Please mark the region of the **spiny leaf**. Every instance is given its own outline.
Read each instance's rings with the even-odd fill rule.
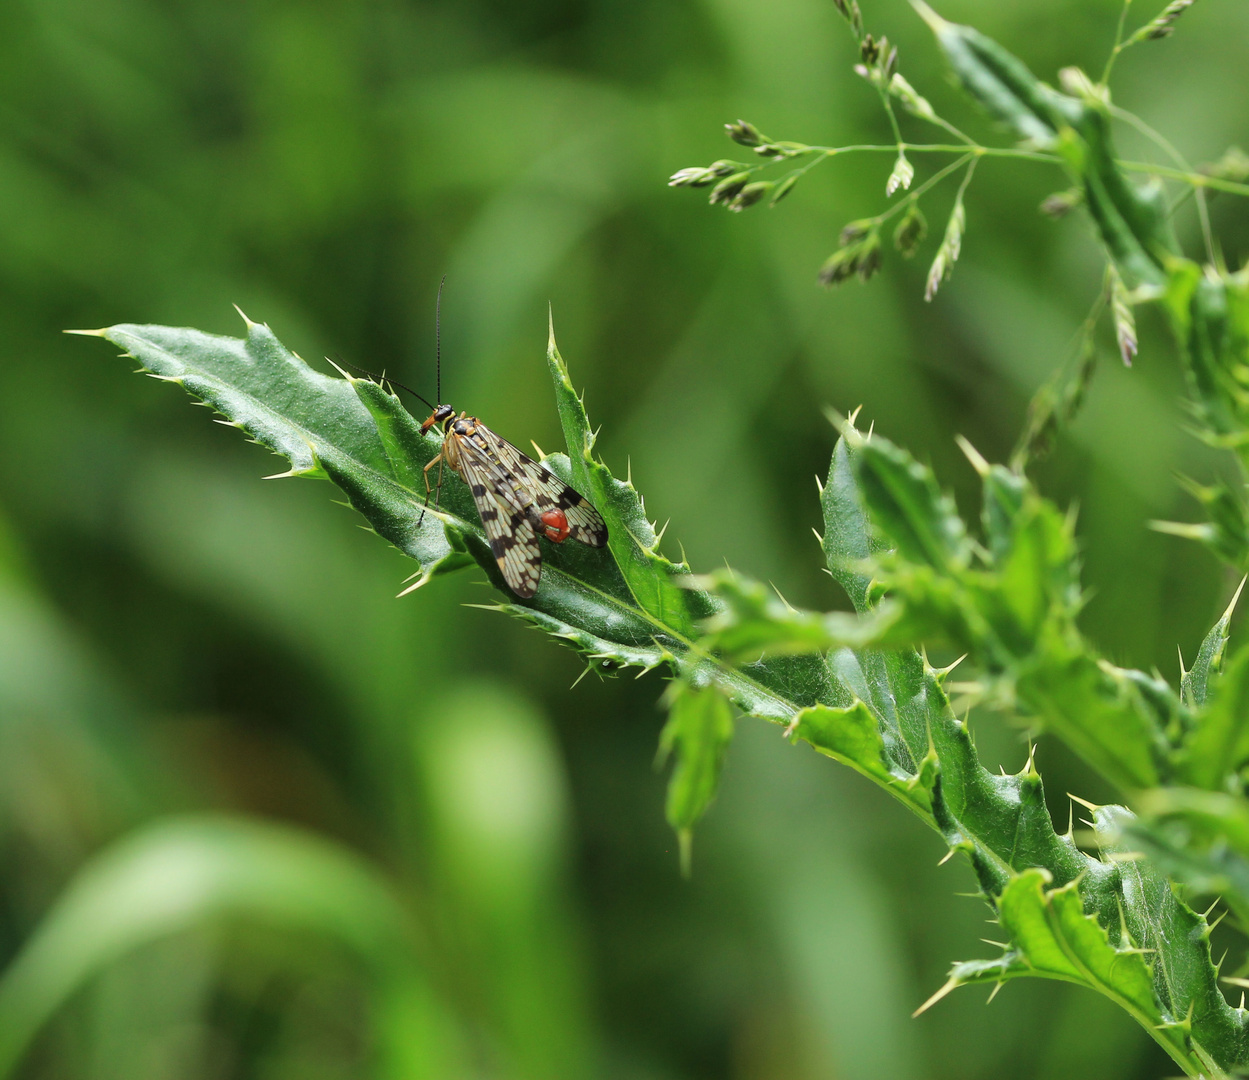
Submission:
[[[827,694],[831,678],[822,662],[805,657],[770,660],[738,669],[694,648],[698,621],[718,611],[719,601],[694,587],[687,566],[670,562],[658,552],[658,539],[631,484],[616,479],[592,453],[594,435],[551,337],[548,360],[571,456],[553,454],[543,460],[557,475],[587,493],[609,523],[609,548],[595,550],[579,544],[544,545],[542,583],[533,599],[521,602],[505,587],[466,486],[456,474],[444,473],[441,511],[425,510],[424,469],[440,450],[440,435],[423,435],[397,397],[371,381],[322,375],[282,347],[267,326],[249,321],[246,341],[175,328],[124,325],[93,333],[119,344],[162,380],[177,382],[262,444],[289,458],[291,475],[325,477],[337,484],[378,533],[419,562],[416,584],[476,561],[506,599],[496,606],[574,645],[600,672],[633,666],[647,670],[663,663],[718,683],[742,711],[781,723]]]
[[[621,571],[628,590],[638,606],[665,625],[686,634],[692,634],[696,619],[710,615],[713,610],[695,591],[681,587],[680,578],[689,574],[688,566],[673,563],[658,552],[659,538],[644,511],[640,496],[630,481],[620,481],[592,454],[597,434],[591,430],[582,399],[574,391],[566,368],[557,348],[552,324],[548,343],[547,358],[556,394],[556,402],[567,445],[573,481],[593,502],[607,522],[610,551]]]
[[[396,396],[369,380],[331,377],[315,371],[279,343],[267,326],[248,321],[246,341],[186,329],[123,325],[99,332],[160,378],[180,384],[256,440],[290,460],[289,475],[327,477],[339,486],[376,531],[419,563],[414,588],[433,577],[477,562],[500,590],[505,588],[467,488],[449,469],[444,473],[440,510],[427,509],[423,469],[440,451],[440,435],[424,434]],[[522,608],[544,617],[549,624],[577,628],[567,636],[609,667],[638,664],[649,668],[687,647],[693,608],[701,612],[696,598],[662,580],[677,569],[658,556],[647,556],[652,575],[648,594],[634,565],[633,583],[651,605],[641,608],[609,553],[570,543],[544,548],[544,572],[537,596],[523,603],[507,592],[509,611]],[[609,516],[616,549],[641,562],[636,536],[654,541],[633,488],[615,481],[604,470],[594,473],[594,496]],[[547,462],[569,480],[567,459],[558,454]],[[675,615],[676,627],[663,620]]]
[[[932,474],[891,443],[875,437],[864,439],[851,427],[842,433],[848,441],[860,443],[856,457],[862,496],[872,511],[872,518],[896,546],[901,557],[942,569],[966,565],[971,553],[963,525],[950,498],[940,490]]]
[[[907,630],[919,640],[948,642],[1009,686],[1011,695],[1109,777],[1129,789],[1155,784],[1168,749],[1163,732],[1184,712],[1177,698],[1156,680],[1102,664],[1074,626],[1080,603],[1071,520],[1034,493],[1023,477],[982,462],[989,567],[971,566],[969,544],[951,504],[942,497],[931,472],[877,434],[865,441],[853,460],[870,517],[897,546],[896,554],[875,559],[878,579],[905,612],[882,629],[895,644]],[[945,543],[915,537],[949,537]]]
[[[1236,913],[1243,924],[1249,923],[1249,809],[1243,799],[1224,792],[1212,792],[1189,788],[1160,788],[1138,795],[1135,802],[1140,818],[1121,821],[1124,842],[1145,852],[1162,869],[1189,885],[1198,895],[1221,896]]]
[[[1122,876],[1124,923],[1129,940],[1138,947],[1152,951],[1154,989],[1167,1023],[1190,1039],[1195,1057],[1206,1066],[1204,1075],[1211,1075],[1209,1061],[1219,1062],[1226,1069],[1246,1060],[1247,1040],[1246,1014],[1229,1006],[1219,987],[1218,970],[1210,954],[1210,923],[1184,903],[1161,867],[1138,857],[1141,849],[1133,815],[1121,806],[1105,806],[1095,809],[1092,818],[1098,842],[1106,856],[1115,860]]]
[[[1148,1029],[1182,1066],[1190,1062],[1182,1032],[1164,1026],[1166,1020],[1156,1001],[1149,967],[1139,948],[1114,946],[1095,917],[1086,914],[1076,882],[1050,889],[1051,877],[1043,868],[1028,868],[1012,878],[1002,892],[998,907],[999,923],[1010,939],[1010,946],[999,960],[967,962],[955,965],[946,984],[921,1007],[922,1012],[957,987],[1030,975],[1072,982],[1095,989],[1115,1001]]]
[[[420,522],[424,497],[399,479],[373,416],[349,381],[320,374],[282,346],[267,326],[248,321],[246,340],[206,334],[196,330],[155,326],[119,325],[99,332],[163,381],[176,382],[263,445],[289,459],[291,476],[333,477],[378,533],[416,561],[422,581],[468,564],[458,533],[469,529],[462,500],[458,500],[460,515],[448,512],[449,529],[432,513]],[[437,451],[436,440],[426,439],[413,450],[430,459]],[[449,505],[457,507],[457,494],[448,491]],[[403,411],[394,398],[391,411]]]
[[[1221,672],[1226,644],[1229,636],[1231,619],[1247,578],[1243,578],[1223,614],[1203,640],[1191,669],[1181,675],[1181,697],[1190,708],[1197,708],[1206,704],[1211,681]]]
[[[821,491],[824,531],[821,541],[830,573],[846,592],[857,611],[867,611],[870,577],[863,571],[869,555],[881,548],[873,543],[870,523],[852,463],[853,450],[849,441],[843,437],[838,439],[834,449],[827,480]],[[857,411],[846,423],[853,424]]]
[[[1211,789],[1222,789],[1226,779],[1234,775],[1249,759],[1249,649],[1241,649],[1218,680],[1209,699],[1195,716],[1179,755],[1180,772],[1186,780],[1196,786]]]
[[[932,823],[932,792],[937,764],[935,751],[910,776],[902,769],[890,770],[878,718],[862,700],[856,700],[850,705],[838,708],[818,704],[799,713],[792,726],[794,737],[808,743],[819,752],[853,768],[876,782]]]

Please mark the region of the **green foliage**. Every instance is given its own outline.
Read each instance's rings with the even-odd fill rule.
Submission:
[[[728,701],[716,688],[706,687],[697,689],[682,681],[672,683],[668,699],[669,718],[659,738],[659,759],[661,763],[672,753],[676,757],[669,785],[666,809],[667,822],[677,833],[681,848],[682,865],[687,877],[689,872],[692,829],[708,808],[716,793],[725,756],[733,735],[733,716]]]
[[[1032,973],[1080,982],[1124,1005],[1195,1076],[1205,1049],[1237,1043],[1239,1020],[1212,1006],[1187,1018],[1196,985],[1216,979],[1204,935],[1167,941],[1162,928],[1177,917],[1197,919],[1166,889],[1130,889],[1117,863],[1093,859],[1054,831],[1032,759],[1017,776],[992,777],[978,762],[967,725],[954,715],[938,672],[918,652],[869,648],[912,640],[943,641],[967,652],[988,681],[991,700],[1014,702],[1127,788],[1155,786],[1161,774],[1225,758],[1230,699],[1220,692],[1194,717],[1159,681],[1102,664],[1074,627],[1080,601],[1070,519],[1042,500],[1020,474],[986,464],[968,447],[984,486],[983,542],[974,541],[930,472],[880,436],[865,437],[846,422],[823,490],[825,552],[831,573],[845,583],[862,615],[805,616],[728,574],[700,580],[661,557],[636,491],[595,459],[589,422],[552,340],[548,354],[570,457],[554,466],[595,497],[613,535],[610,549],[576,568],[559,564],[532,602],[500,605],[564,637],[604,666],[668,663],[676,675],[660,752],[676,757],[666,810],[688,867],[690,831],[714,797],[732,728],[729,700],[747,712],[786,722],[789,733],[880,784],[967,856],[1009,939],[1003,960],[956,968],[949,986]],[[251,324],[247,343],[158,328],[117,328],[102,332],[166,380],[177,381],[291,462],[291,474],[327,477],[343,488],[374,529],[423,563],[424,577],[448,567],[429,553],[469,551],[489,573],[494,563],[474,521],[450,509],[465,504],[464,492],[448,492],[447,509],[423,522],[414,480],[438,449],[401,414],[396,400],[375,384],[321,377],[280,347],[266,328]],[[1149,998],[1142,949],[1170,954],[1189,978]],[[651,629],[651,640],[623,637],[618,612]],[[693,613],[714,614],[703,641],[692,641]],[[1216,664],[1212,645],[1199,661],[1207,673]],[[882,588],[891,601],[872,604]]]
[[[379,1076],[438,1077],[464,1067],[461,1037],[448,1017],[440,1016],[426,980],[411,919],[389,885],[359,855],[290,828],[219,817],[171,819],[130,836],[83,869],[59,899],[0,983],[0,1074],[9,1075],[44,1023],[93,977],[125,953],[178,932],[227,919],[282,927],[344,945],[371,969],[378,999],[373,1008],[381,1059]],[[418,1027],[421,1036],[413,1040],[411,1026]]]
[[[567,452],[545,460],[593,501],[609,524],[609,548],[544,547],[543,586],[530,602],[506,593],[465,487],[450,476],[439,509],[425,508],[424,470],[440,447],[382,384],[319,374],[250,320],[245,341],[164,327],[123,325],[99,332],[161,380],[174,382],[291,464],[285,475],[330,479],[376,532],[416,563],[416,586],[476,563],[504,597],[495,606],[570,644],[599,672],[664,666],[673,677],[660,753],[675,758],[666,811],[688,869],[691,830],[715,798],[733,728],[732,708],[784,725],[788,737],[851,767],[892,795],[967,859],[1004,938],[1001,957],[956,964],[945,988],[1034,976],[1080,984],[1122,1006],[1189,1076],[1221,1076],[1249,1063],[1244,1012],[1226,1004],[1209,951],[1210,922],[1187,906],[1186,892],[1221,892],[1243,920],[1249,912],[1249,827],[1244,798],[1249,652],[1222,663],[1233,609],[1211,630],[1176,692],[1158,676],[1110,665],[1078,626],[1083,604],[1074,518],[1041,496],[1022,471],[1037,447],[1077,410],[1092,362],[1053,388],[1010,468],[991,465],[964,443],[983,488],[979,529],[965,522],[931,470],[885,439],[844,422],[821,498],[825,562],[856,612],[804,612],[732,571],[701,577],[663,556],[638,491],[595,456],[596,434],[550,334],[547,357]],[[1066,169],[1107,251],[1107,298],[1123,360],[1137,351],[1133,303],[1162,300],[1183,349],[1202,435],[1246,457],[1245,373],[1249,360],[1249,280],[1181,257],[1159,192],[1136,187],[1113,148],[1106,86],[1070,69],[1055,91],[989,38],[921,8],[966,93],[1028,145],[992,150],[962,136],[897,72],[897,49],[865,32],[858,4],[838,4],[859,45],[859,73],[878,93],[895,133],[894,161],[885,196],[908,192],[886,213],[850,223],[820,276],[828,285],[881,268],[883,222],[900,213],[894,246],[909,256],[925,237],[919,199],[949,175],[963,177],[926,281],[929,300],[957,262],[968,222],[964,197],[982,158],[1039,160]],[[10,1065],[53,1009],[120,950],[221,914],[274,920],[341,940],[377,970],[380,1025],[426,1024],[429,1038],[378,1041],[395,1075],[436,1075],[461,1068],[461,1033],[435,1006],[401,906],[382,877],[330,846],[234,823],[188,822],[136,838],[87,873],[50,914],[0,988]],[[963,706],[994,709],[1033,731],[1054,733],[1132,802],[1138,816],[1118,807],[1093,807],[1092,855],[1054,828],[1031,752],[1019,774],[995,776],[980,764]],[[842,151],[773,139],[740,120],[727,133],[762,163],[723,162],[674,174],[672,186],[711,187],[710,201],[736,212],[789,195],[809,166]],[[1242,499],[1220,488],[1217,522],[1194,533],[1240,567],[1249,548]],[[137,892],[154,861],[186,859],[192,886],[172,908]],[[961,139],[955,147],[919,147],[901,140],[893,102]],[[955,161],[916,186],[909,152],[954,153]],[[73,951],[86,910],[118,914],[87,950]],[[1166,35],[1186,5],[1175,5],[1114,49]],[[958,683],[927,659],[942,647],[961,654],[973,678]],[[513,1033],[524,1030],[522,996],[499,993]],[[470,878],[448,841],[440,856],[461,886]],[[758,169],[806,158],[779,180],[753,180]]]

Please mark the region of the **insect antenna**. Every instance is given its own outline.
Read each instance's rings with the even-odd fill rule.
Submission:
[[[346,361],[340,357],[336,357],[336,361],[339,365],[366,376],[379,383],[387,383],[414,396],[433,410],[437,407],[417,391],[385,374],[380,375],[370,370]]]
[[[435,329],[436,333],[436,395],[441,403],[441,360],[440,337],[440,313],[441,297],[446,278],[445,273],[440,282],[436,303]],[[440,452],[438,459],[438,480],[434,489],[435,511],[439,508],[441,491],[443,480],[443,466],[446,459],[444,453]],[[430,495],[428,479],[426,479],[427,492],[425,502],[417,525],[419,529],[429,505]]]
[[[440,309],[441,297],[446,278],[445,273],[441,279],[436,302],[436,395],[439,401],[442,401],[440,381],[441,360],[440,355]]]

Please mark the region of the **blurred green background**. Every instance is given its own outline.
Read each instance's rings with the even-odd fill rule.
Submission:
[[[960,432],[996,461],[1010,453],[1032,392],[1062,360],[1099,286],[1102,262],[1078,214],[1054,224],[1034,209],[1063,180],[1044,166],[987,161],[970,189],[964,258],[934,304],[921,302],[926,255],[829,294],[814,279],[843,222],[881,210],[888,158],[839,159],[814,171],[780,208],[730,215],[664,183],[671,171],[733,154],[721,124],[743,115],[773,136],[834,145],[888,139],[875,94],[850,72],[853,45],[829,0],[361,0],[9,0],[0,14],[0,842],[0,1063],[31,1079],[439,1077],[802,1080],[806,1078],[1153,1077],[1171,1067],[1124,1013],[1080,990],[1036,982],[958,994],[911,1021],[952,960],[988,954],[992,931],[966,868],[878,789],[754,721],[741,721],[721,796],[696,838],[693,880],[681,880],[654,761],[661,679],[582,680],[573,654],[497,615],[463,606],[491,599],[474,571],[395,600],[409,567],[316,483],[260,481],[284,466],[90,341],[60,336],[61,329],[146,321],[240,333],[234,302],[314,363],[327,354],[396,374],[432,396],[433,298],[443,272],[444,396],[517,442],[559,446],[544,356],[547,302],[611,468],[632,477],[697,570],[728,562],[808,606],[840,606],[810,533],[834,435],[821,407],[851,408],[927,460],[973,511],[973,475],[951,440]],[[1081,418],[1037,474],[1051,497],[1078,504],[1090,599],[1084,627],[1115,661],[1176,675],[1176,644],[1191,653],[1229,591],[1225,575],[1197,547],[1147,531],[1149,518],[1193,517],[1172,474],[1210,475],[1220,460],[1184,434],[1177,362],[1160,321],[1145,314],[1138,365],[1126,371],[1106,351]],[[1114,92],[1200,162],[1248,139],[1249,7],[1212,0],[1186,15],[1173,39],[1124,54]],[[941,12],[989,32],[1049,79],[1066,63],[1100,72],[1120,7],[1112,0],[947,1]],[[868,28],[900,44],[902,70],[934,103],[987,139],[994,133],[964,106],[905,0],[863,0]],[[1060,827],[1069,790],[1096,800],[1110,793],[1047,740],[1037,756]],[[972,719],[986,763],[1020,767],[1024,739],[991,715]],[[1222,196],[1211,207],[1230,263],[1240,265],[1249,234],[1241,204]],[[951,189],[926,204],[938,236]],[[1186,209],[1178,226],[1194,254],[1195,224]]]

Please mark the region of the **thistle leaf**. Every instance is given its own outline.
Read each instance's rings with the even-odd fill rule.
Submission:
[[[576,543],[544,546],[542,583],[533,599],[520,601],[505,587],[467,487],[456,474],[444,475],[440,512],[425,511],[424,468],[439,452],[440,437],[424,434],[394,395],[367,380],[323,376],[285,349],[266,326],[249,321],[246,341],[186,329],[124,325],[92,333],[118,344],[161,380],[178,383],[253,438],[289,460],[289,474],[326,478],[338,485],[374,530],[418,562],[417,586],[434,576],[477,563],[505,598],[494,606],[574,646],[601,672],[666,665],[716,683],[743,712],[782,723],[829,692],[830,678],[823,662],[802,657],[755,664],[746,672],[693,650],[700,620],[717,613],[721,602],[696,588],[686,565],[673,563],[658,552],[658,538],[631,483],[616,479],[593,454],[594,435],[551,336],[548,360],[570,455],[554,454],[544,460],[554,472],[590,496],[609,526],[609,547],[595,550]]]
[[[1222,897],[1242,921],[1249,918],[1249,812],[1243,799],[1229,794],[1179,787],[1155,789],[1141,794],[1136,800],[1140,818],[1121,820],[1122,842],[1144,852],[1163,870],[1188,884],[1198,894]]]
[[[895,445],[873,435],[855,448],[859,485],[873,519],[896,546],[900,557],[943,570],[968,564],[971,552],[963,523],[951,498],[940,490],[932,473]],[[852,428],[844,436],[853,441],[860,438]]]
[[[1241,582],[1223,614],[1203,640],[1191,669],[1181,675],[1181,697],[1190,708],[1197,708],[1206,704],[1212,681],[1217,679],[1222,670],[1225,647],[1229,636],[1231,619],[1246,581],[1243,577]]]
[[[1242,765],[1249,761],[1249,649],[1242,649],[1232,660],[1215,685],[1208,701],[1196,714],[1179,755],[1180,772],[1185,780],[1197,787],[1220,791],[1229,777],[1234,778]]]
[[[161,379],[178,383],[262,444],[289,459],[291,475],[331,478],[378,533],[419,563],[416,584],[476,562],[509,599],[504,608],[536,611],[556,625],[579,628],[569,641],[587,646],[597,666],[612,652],[606,667],[654,666],[680,648],[680,636],[693,626],[688,606],[696,601],[675,586],[664,592],[653,578],[650,609],[640,610],[611,553],[573,544],[545,548],[542,584],[533,600],[522,602],[506,591],[467,486],[453,473],[444,474],[440,511],[425,510],[424,466],[438,454],[440,438],[424,434],[396,396],[368,380],[334,378],[317,372],[282,346],[266,326],[249,322],[246,341],[191,330],[149,326],[119,326],[100,332]],[[597,474],[594,501],[601,492],[613,505],[603,507],[618,541],[631,528],[630,544],[645,536],[636,491]],[[679,615],[676,627],[654,621],[656,611]],[[634,567],[634,586],[640,589],[642,578]],[[557,457],[549,462],[557,473],[562,467]]]
[[[546,353],[571,467],[571,482],[588,496],[601,513],[608,527],[608,546],[622,574],[628,593],[640,608],[659,623],[688,636],[694,632],[696,620],[712,614],[715,609],[679,579],[689,577],[689,566],[673,563],[658,552],[659,538],[645,513],[639,494],[630,481],[620,481],[592,454],[597,435],[591,429],[582,398],[575,393],[556,343],[552,324]]]

